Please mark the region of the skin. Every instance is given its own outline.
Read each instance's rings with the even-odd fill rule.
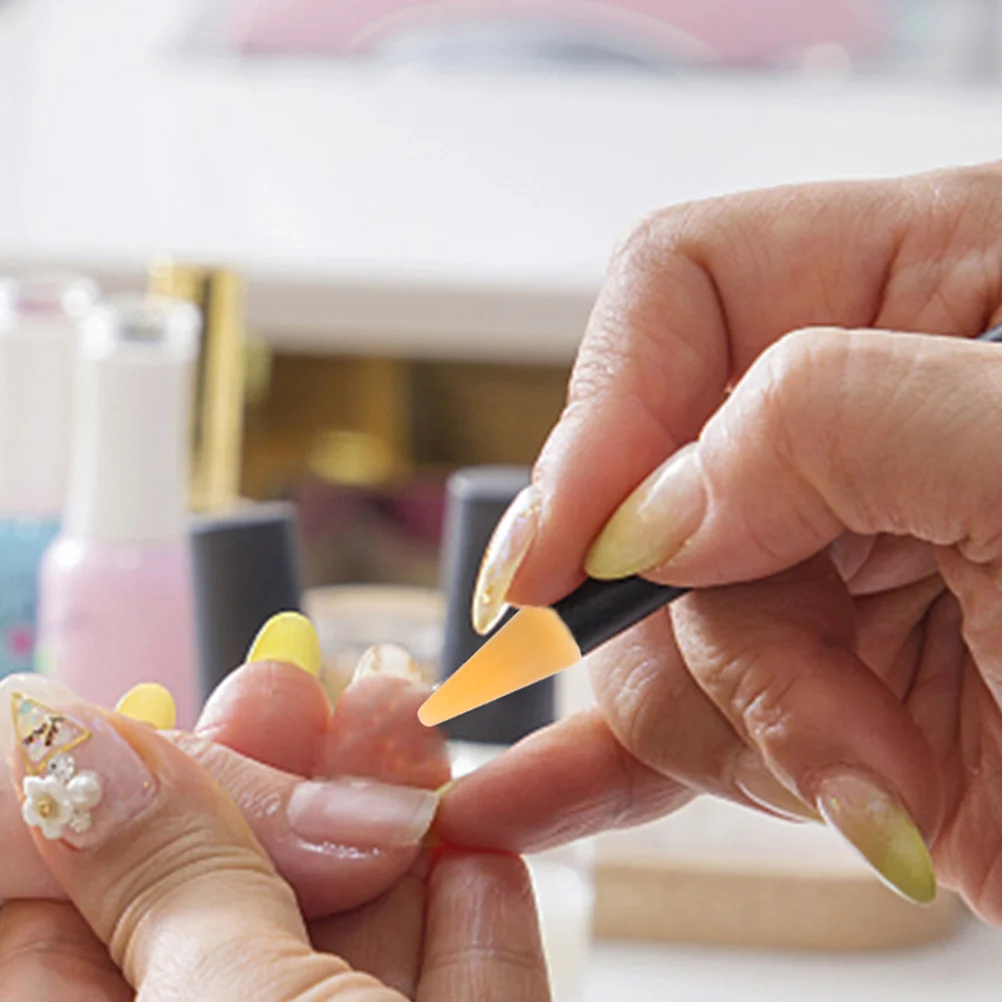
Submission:
[[[161,736],[121,717],[117,726],[155,769],[163,792],[157,810],[124,835],[128,850],[114,844],[92,853],[76,853],[36,838],[34,846],[70,901],[9,901],[0,910],[0,1001],[61,996],[88,1002],[117,1002],[138,996],[145,1002],[196,996],[206,1002],[283,998],[377,1002],[482,999],[545,1002],[549,997],[531,889],[523,863],[514,855],[441,849],[390,850],[334,865],[336,881],[300,867],[297,893],[278,875],[236,806],[211,777],[241,785],[238,774],[260,786],[265,765],[297,775],[363,775],[397,784],[439,785],[447,773],[443,744],[417,724],[415,712],[426,693],[396,677],[367,679],[348,688],[333,715],[316,680],[288,665],[260,663],[237,672],[212,699],[197,728],[198,739]],[[157,832],[184,816],[187,836],[201,851],[180,888],[173,876],[176,861],[157,844]],[[138,849],[144,864],[120,873],[120,859]],[[206,929],[192,929],[203,909],[213,917]],[[312,917],[305,927],[300,913],[305,894]],[[257,950],[227,948],[250,942],[266,944]]]
[[[281,800],[301,777],[370,777],[387,783],[436,789],[448,779],[450,773],[443,737],[414,725],[414,713],[425,693],[402,678],[374,677],[358,681],[346,690],[333,714],[321,685],[303,672],[282,663],[257,663],[235,672],[213,693],[193,735],[176,733],[170,738],[210,772],[233,798],[280,873],[293,886],[306,917],[312,918],[354,907],[383,893],[416,861],[418,848],[403,845],[353,851],[349,856],[317,853],[286,837],[285,827],[270,809],[276,797]],[[20,803],[14,784],[9,781],[6,761],[0,761],[0,858],[0,900],[66,898],[36,851],[20,815]]]
[[[1002,319],[1002,166],[990,165],[893,181],[796,187],[744,194],[665,210],[644,221],[614,257],[573,371],[568,402],[534,469],[541,511],[538,533],[508,595],[515,604],[550,604],[581,581],[587,553],[618,507],[649,474],[685,444],[696,440],[704,510],[684,549],[668,563],[652,548],[646,577],[702,588],[595,653],[589,661],[599,709],[552,726],[453,788],[439,815],[439,829],[446,837],[522,850],[659,815],[695,789],[749,802],[733,781],[736,759],[749,748],[789,790],[811,804],[823,778],[851,769],[874,778],[903,803],[930,845],[938,876],[991,922],[1002,923],[1002,710],[1002,493],[1001,355],[997,346],[965,342]],[[550,805],[557,801],[566,821],[557,827]]]
[[[535,469],[542,513],[539,531],[509,595],[515,603],[552,603],[580,581],[587,552],[617,508],[647,475],[685,443],[698,439],[708,507],[683,554],[649,576],[703,589],[604,648],[590,661],[599,708],[548,728],[452,788],[445,798],[436,830],[450,845],[525,850],[662,815],[702,789],[747,803],[734,781],[735,760],[751,749],[786,786],[810,802],[821,777],[846,767],[865,769],[898,795],[930,841],[939,875],[990,921],[1002,921],[999,772],[1002,756],[997,583],[1002,552],[998,391],[1002,376],[997,348],[962,343],[1002,318],[1002,169],[991,166],[891,182],[779,189],[669,209],[646,220],[617,253],[579,355],[565,411]],[[371,921],[377,931],[418,910],[404,877],[391,897],[364,907],[337,945],[349,955]],[[100,950],[74,951],[74,912],[62,905],[65,935],[38,934],[87,968],[95,991],[112,975]],[[429,965],[396,929],[394,954],[360,952],[372,970],[403,955],[404,976]],[[30,940],[5,955],[35,977],[43,976]],[[848,334],[862,328],[955,336],[953,343],[891,334]],[[0,939],[9,951],[12,924],[4,921]],[[503,860],[457,853],[458,860]]]

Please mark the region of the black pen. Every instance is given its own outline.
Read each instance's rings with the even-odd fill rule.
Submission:
[[[691,590],[687,588],[657,584],[636,575],[615,581],[600,581],[590,578],[562,600],[549,607],[525,607],[515,615],[429,697],[419,711],[419,719],[427,726],[437,725],[570,667],[591,651]],[[1002,324],[987,330],[977,341],[1002,343]]]

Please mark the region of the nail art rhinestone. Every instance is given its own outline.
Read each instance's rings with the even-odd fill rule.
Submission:
[[[69,752],[91,737],[91,732],[79,723],[23,694],[13,693],[12,698],[12,711],[16,734],[24,759],[26,774],[22,786],[23,797],[22,816],[27,825],[40,829],[46,839],[55,840],[62,838],[67,830],[82,834],[92,826],[91,812],[101,801],[103,793],[101,781],[97,774],[88,770],[78,771],[77,762]]]
[[[57,755],[48,762],[45,772],[48,775],[54,776],[62,782],[67,783],[73,778],[76,770],[75,760],[69,754],[57,754]]]
[[[23,694],[12,693],[12,710],[15,729],[28,772],[32,774],[45,773],[49,762],[58,755],[66,753],[91,737],[89,730],[69,718]]]
[[[89,830],[92,825],[92,819],[89,812],[74,814],[69,820],[68,825],[74,833],[81,834]]]

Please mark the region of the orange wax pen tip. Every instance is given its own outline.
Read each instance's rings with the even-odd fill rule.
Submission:
[[[573,635],[555,611],[548,608],[525,608],[519,612],[425,701],[418,711],[419,722],[429,727],[438,725],[550,676],[576,663],[582,656]]]
[[[448,719],[447,717],[437,717],[435,711],[435,706],[433,702],[433,693],[418,710],[418,719],[425,727],[434,727]]]

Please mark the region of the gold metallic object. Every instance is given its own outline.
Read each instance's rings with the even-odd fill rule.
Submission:
[[[308,467],[313,474],[328,483],[365,488],[378,487],[391,479],[398,470],[397,458],[383,439],[369,433],[341,430],[319,433],[311,444],[307,461]]]
[[[405,477],[410,470],[409,385],[407,366],[393,359],[375,358],[343,359],[338,367],[339,380],[333,387],[328,376],[327,397],[335,392],[342,406],[337,423],[316,434],[310,444],[306,465],[314,475],[330,483],[358,487],[379,487],[394,479]]]
[[[169,260],[159,260],[152,265],[149,276],[150,293],[191,301],[202,313],[203,335],[196,376],[191,449],[191,509],[197,512],[213,512],[227,508],[238,500],[240,485],[245,379],[245,326],[244,283],[233,271],[181,265]]]

